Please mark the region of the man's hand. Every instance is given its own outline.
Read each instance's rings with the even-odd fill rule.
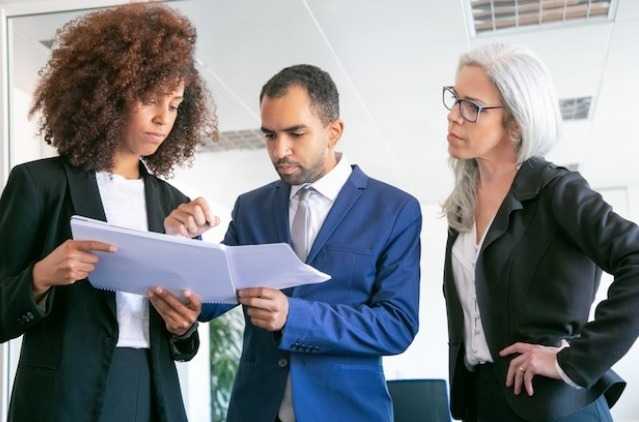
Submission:
[[[563,347],[550,347],[519,342],[511,345],[500,351],[500,356],[503,357],[516,353],[520,354],[511,361],[507,373],[506,386],[511,388],[514,384],[514,394],[519,395],[523,384],[529,396],[533,396],[534,392],[532,382],[534,375],[541,375],[550,378],[560,380],[561,377],[557,370],[556,366],[557,354]]]
[[[197,237],[212,228],[219,224],[219,218],[211,213],[208,203],[204,198],[200,197],[190,202],[179,205],[169,216],[165,218],[164,223],[165,232],[172,235],[177,234],[189,238]]]
[[[171,333],[180,336],[187,332],[190,327],[194,324],[201,311],[201,303],[200,298],[189,290],[184,291],[185,302],[180,301],[175,295],[163,288],[157,287],[148,291],[148,297],[150,302],[163,319],[167,329]]]
[[[288,297],[279,290],[268,288],[247,288],[238,291],[238,296],[239,302],[247,307],[247,312],[251,319],[251,323],[256,326],[272,332],[281,330],[287,322],[289,307]]]
[[[33,278],[32,289],[36,299],[42,296],[52,287],[58,285],[69,285],[74,283],[79,280],[87,278],[89,274],[95,270],[95,266],[99,259],[93,252],[99,251],[112,253],[118,250],[114,245],[96,241],[89,241],[67,240],[43,259],[34,265],[32,277]]]

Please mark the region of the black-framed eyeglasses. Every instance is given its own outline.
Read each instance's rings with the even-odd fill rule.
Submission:
[[[458,98],[457,94],[452,86],[445,86],[443,89],[443,103],[446,109],[451,110],[458,104],[460,105],[460,113],[463,119],[471,123],[475,123],[478,121],[480,113],[485,110],[505,108],[502,106],[485,106],[477,103],[471,100]]]

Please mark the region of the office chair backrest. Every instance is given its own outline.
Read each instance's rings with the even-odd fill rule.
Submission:
[[[393,403],[395,422],[450,422],[451,418],[449,409],[447,387],[446,381],[441,379],[412,379],[410,380],[392,380],[387,382]]]

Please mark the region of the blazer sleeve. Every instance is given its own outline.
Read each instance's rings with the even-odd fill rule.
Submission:
[[[628,351],[639,335],[639,246],[639,228],[633,223],[617,215],[598,193],[592,190],[586,181],[577,173],[569,173],[552,183],[552,209],[555,219],[566,234],[581,250],[601,268],[614,276],[614,280],[608,291],[607,298],[596,307],[594,320],[587,323],[583,326],[579,337],[571,341],[571,346],[560,351],[557,357],[559,364],[568,377],[578,385],[589,388]]]
[[[401,353],[409,346],[418,330],[418,318],[420,279],[420,236],[422,220],[418,202],[411,197],[403,206],[395,217],[391,233],[385,248],[377,260],[375,287],[368,302],[358,305],[332,304],[289,297],[289,310],[288,319],[281,335],[279,348],[286,351],[325,354],[378,355],[389,355]]]
[[[21,335],[47,315],[51,309],[56,290],[52,288],[46,298],[47,304],[44,308],[36,305],[32,290],[32,277],[33,267],[40,252],[40,243],[38,239],[38,231],[43,218],[44,211],[42,194],[38,191],[37,186],[27,168],[23,166],[17,166],[11,171],[8,181],[0,198],[0,241],[2,248],[0,255],[0,342],[4,342]]]

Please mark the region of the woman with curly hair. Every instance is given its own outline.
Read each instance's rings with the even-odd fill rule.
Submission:
[[[0,256],[0,342],[24,335],[9,412],[9,421],[186,421],[174,360],[185,361],[193,358],[200,344],[194,324],[201,307],[198,298],[186,291],[184,304],[160,288],[149,293],[149,297],[94,289],[86,280],[99,260],[95,252],[113,252],[117,247],[103,243],[71,240],[70,217],[76,214],[132,228],[163,233],[163,218],[189,198],[156,176],[169,176],[175,165],[191,160],[197,145],[207,136],[216,135],[216,120],[208,108],[208,95],[194,64],[195,29],[187,19],[166,6],[137,4],[94,12],[69,22],[58,31],[52,57],[43,70],[31,114],[38,113],[45,141],[57,149],[60,156],[22,164],[13,169],[0,200],[0,237],[3,247]],[[217,219],[205,209],[203,218],[215,225]]]

